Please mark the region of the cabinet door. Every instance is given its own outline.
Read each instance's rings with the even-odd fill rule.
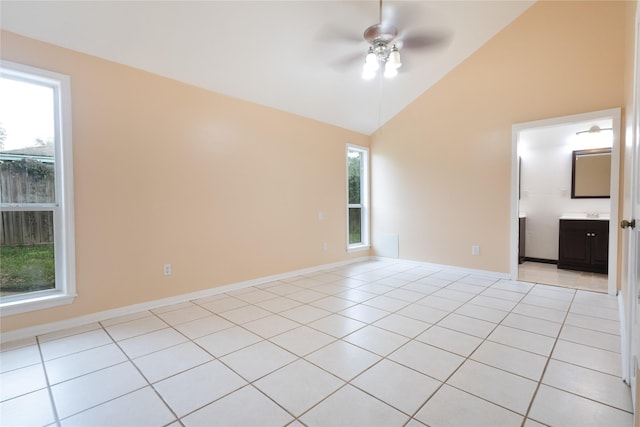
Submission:
[[[608,269],[609,230],[608,229],[609,225],[608,221],[594,221],[594,226],[592,227],[591,248],[591,264],[595,272],[607,273]]]
[[[585,226],[584,221],[580,221],[568,220],[570,221],[561,220],[559,234],[559,258],[558,263],[560,268],[572,267],[588,266],[590,262],[590,233]]]

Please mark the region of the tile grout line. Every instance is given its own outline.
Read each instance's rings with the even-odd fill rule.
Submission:
[[[574,290],[569,306],[566,311],[563,320],[556,336],[552,347],[548,357],[546,361],[539,379],[527,409],[524,420],[522,426],[523,427],[525,423],[528,418],[533,405],[543,381],[545,375],[549,364],[551,360],[557,344],[560,339],[560,336],[564,327],[566,323],[567,318],[569,314],[574,300],[578,290]],[[537,422],[537,420],[533,420]]]
[[[53,413],[55,422],[57,427],[61,427],[61,422],[53,394],[52,387],[49,378],[48,372],[46,366],[45,360],[43,355],[39,337],[35,337],[41,361],[42,367],[44,374],[46,383],[46,387],[49,398]]]

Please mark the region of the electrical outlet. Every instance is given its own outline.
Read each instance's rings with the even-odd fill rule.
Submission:
[[[163,268],[163,272],[164,276],[170,276],[172,273],[172,268],[171,264],[165,264]]]
[[[472,245],[471,252],[473,256],[479,256],[480,254],[480,246],[478,245]]]
[[[328,250],[328,246],[327,242],[323,242],[322,247],[323,251],[327,251]]]

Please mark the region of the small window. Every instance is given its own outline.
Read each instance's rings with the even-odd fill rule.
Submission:
[[[368,196],[369,192],[368,185],[368,178],[369,174],[368,167],[368,149],[363,147],[347,145],[347,154],[347,228],[348,250],[368,249],[369,245],[369,227]]]
[[[0,309],[3,316],[72,302],[75,295],[75,277],[72,168],[69,77],[47,71],[3,61],[0,65],[0,263]]]

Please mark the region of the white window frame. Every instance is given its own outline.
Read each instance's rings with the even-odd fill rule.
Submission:
[[[54,95],[55,187],[56,199],[54,203],[1,203],[0,209],[4,211],[53,211],[54,231],[55,289],[26,293],[8,297],[3,297],[0,301],[0,316],[11,315],[30,311],[39,310],[72,303],[76,296],[75,258],[74,214],[72,138],[70,76],[7,61],[0,61],[0,76],[16,80],[52,88]]]
[[[366,250],[370,249],[370,230],[369,207],[369,148],[347,143],[345,156],[346,164],[346,222],[347,228],[346,233],[347,251],[352,252]],[[361,155],[361,159],[360,204],[349,204],[349,151],[358,151]],[[350,218],[349,213],[350,208],[361,208],[361,242],[353,244],[349,243],[349,222]]]

